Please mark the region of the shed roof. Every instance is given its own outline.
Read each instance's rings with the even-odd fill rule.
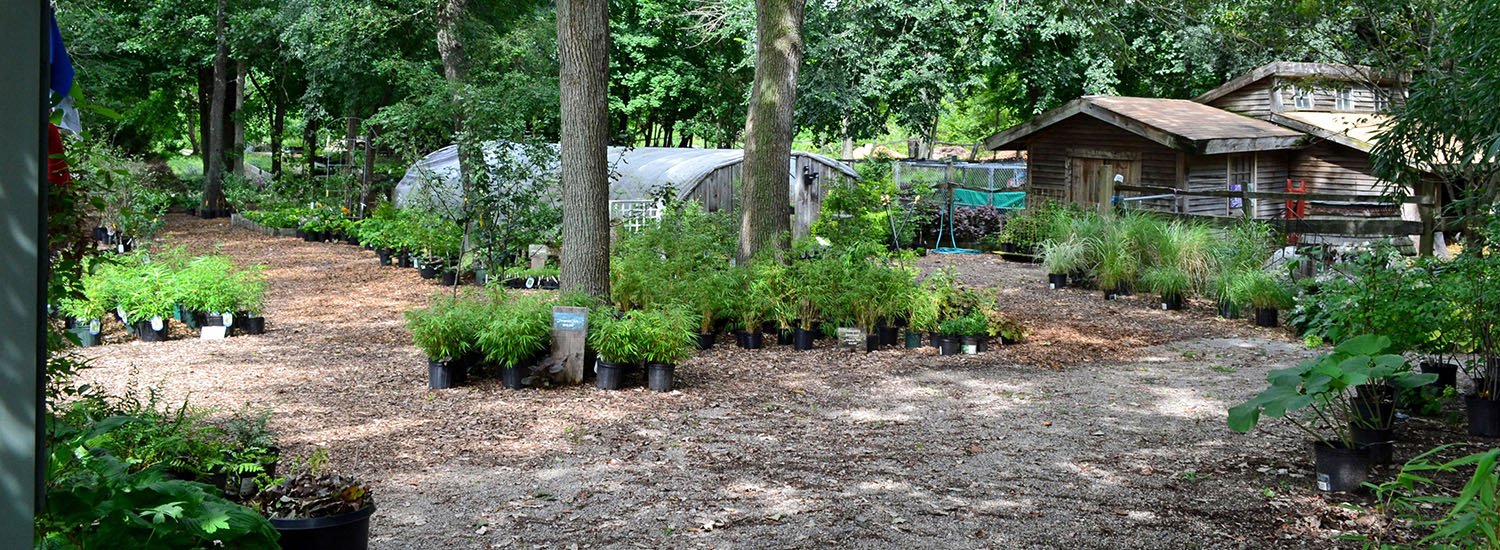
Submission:
[[[1074,116],[1088,115],[1169,147],[1195,154],[1206,154],[1295,148],[1303,145],[1307,136],[1303,133],[1261,120],[1241,115],[1188,100],[1107,96],[1084,96],[985,139],[985,146],[990,149],[1013,148],[1023,145],[1027,137],[1045,128]]]
[[[1271,120],[1279,124],[1305,132],[1362,151],[1369,152],[1377,141],[1377,137],[1381,129],[1390,119],[1389,115],[1368,113],[1342,113],[1297,111],[1272,114]]]
[[[1272,76],[1291,78],[1307,78],[1311,77],[1347,81],[1372,81],[1383,84],[1399,84],[1409,81],[1409,75],[1399,74],[1380,73],[1367,66],[1323,63],[1291,62],[1282,61],[1266,64],[1240,75],[1220,86],[1193,99],[1193,101],[1204,103],[1211,102],[1250,84]]]

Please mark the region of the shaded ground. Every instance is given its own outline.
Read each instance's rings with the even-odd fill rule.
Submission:
[[[424,360],[401,328],[401,311],[423,303],[436,289],[410,270],[378,266],[373,254],[353,247],[265,237],[212,221],[173,216],[169,238],[200,251],[217,246],[242,262],[269,264],[268,334],[211,342],[121,343],[88,350],[98,367],[86,376],[117,392],[129,384],[161,386],[170,397],[229,408],[248,402],[277,408],[274,423],[291,455],[326,447],[335,466],[371,482],[379,507],[372,529],[373,549],[530,547],[891,548],[1199,548],[1332,547],[1357,518],[1313,491],[1304,437],[1280,426],[1241,436],[1224,428],[1225,409],[1262,388],[1265,373],[1310,355],[1279,332],[1212,318],[1206,303],[1184,312],[1157,312],[1141,297],[1105,302],[1091,291],[1048,291],[1040,269],[987,256],[928,256],[922,266],[956,265],[970,284],[1000,287],[1004,308],[1034,329],[1032,341],[979,356],[940,357],[931,349],[854,354],[831,350],[739,350],[722,344],[679,367],[679,393],[602,392],[588,387],[513,392],[488,379],[456,390],[427,391]],[[1443,422],[1415,418],[1401,425],[1401,434],[1450,441],[1460,433]],[[1403,442],[1396,454],[1408,458],[1425,446]]]

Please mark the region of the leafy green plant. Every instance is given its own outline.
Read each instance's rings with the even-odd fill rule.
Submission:
[[[1294,303],[1294,295],[1289,284],[1275,274],[1262,270],[1249,270],[1241,272],[1231,283],[1230,294],[1241,303],[1262,309],[1286,309]]]
[[[589,346],[593,348],[602,360],[613,363],[640,364],[645,363],[674,364],[692,354],[696,340],[689,321],[689,314],[679,309],[661,309],[657,310],[632,310],[617,318],[606,316],[593,323],[587,337]]]
[[[551,339],[551,311],[549,303],[537,297],[522,297],[518,296],[501,305],[478,334],[478,348],[489,360],[506,367],[514,367],[526,364],[549,346]]]
[[[1160,295],[1164,300],[1174,298],[1182,299],[1187,297],[1193,286],[1192,279],[1188,272],[1176,266],[1166,265],[1159,265],[1147,269],[1142,275],[1140,281],[1145,288]]]
[[[432,297],[432,303],[428,308],[408,310],[405,314],[407,327],[412,336],[414,344],[425,353],[431,361],[447,361],[461,357],[476,349],[476,345],[483,327],[489,323],[492,315],[487,303],[464,297],[456,297],[439,294]]]
[[[989,336],[1003,339],[1009,342],[1023,342],[1030,333],[1028,329],[1018,321],[997,311],[992,310],[986,313]]]
[[[1500,502],[1495,498],[1500,491],[1500,448],[1491,448],[1445,462],[1434,460],[1438,455],[1457,446],[1450,444],[1431,449],[1405,463],[1393,480],[1372,486],[1377,498],[1376,511],[1386,517],[1401,520],[1418,529],[1431,531],[1412,545],[1377,538],[1371,542],[1380,548],[1400,549],[1417,548],[1500,548],[1500,532],[1494,528],[1500,521]],[[1466,472],[1471,466],[1474,470],[1461,489],[1454,493],[1440,490],[1433,494],[1422,494],[1421,490],[1434,485],[1434,477]],[[1434,518],[1428,510],[1442,510],[1441,515]]]
[[[962,336],[972,336],[989,335],[990,325],[988,317],[982,312],[975,311],[962,317],[945,321],[939,324],[939,331],[944,334]]]

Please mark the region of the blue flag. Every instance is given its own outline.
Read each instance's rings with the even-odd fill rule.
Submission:
[[[57,24],[54,11],[51,15],[51,23],[49,55],[49,67],[50,77],[49,86],[52,91],[64,97],[68,96],[72,88],[74,77],[74,71],[63,43],[61,34]]]

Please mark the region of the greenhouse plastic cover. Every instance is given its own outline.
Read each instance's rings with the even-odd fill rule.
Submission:
[[[984,206],[989,205],[999,208],[1025,208],[1025,192],[989,192],[964,189],[954,189],[954,204],[961,206]]]

